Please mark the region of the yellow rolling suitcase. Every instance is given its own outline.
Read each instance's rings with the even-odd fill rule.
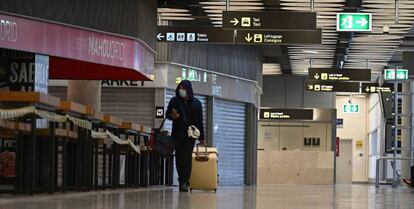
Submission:
[[[217,167],[218,158],[217,160],[218,154],[217,149],[205,146],[203,150],[199,150],[199,145],[198,143],[193,152],[192,165],[192,170],[190,180],[190,191],[195,190],[214,190],[216,193],[218,182],[218,165]]]

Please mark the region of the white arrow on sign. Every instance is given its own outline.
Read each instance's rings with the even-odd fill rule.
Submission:
[[[308,85],[308,89],[311,90],[313,90],[313,85]]]
[[[251,42],[253,38],[250,34],[249,32],[248,34],[245,38],[245,39],[247,42]]]
[[[237,18],[232,18],[234,19],[229,22],[231,23],[235,26],[238,25],[239,21]]]
[[[369,92],[370,90],[370,88],[368,86],[365,90],[367,91],[365,92]]]
[[[360,25],[362,27],[368,24],[368,21],[364,18],[361,18],[355,22]]]
[[[320,77],[318,73],[317,72],[314,76],[314,77],[317,81]]]
[[[164,34],[163,36],[162,33],[160,33],[157,35],[157,39],[160,41],[164,38],[165,38]]]

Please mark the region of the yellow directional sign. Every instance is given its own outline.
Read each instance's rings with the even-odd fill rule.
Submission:
[[[234,19],[229,22],[235,26],[237,26],[239,22],[240,21],[236,18],[232,18]]]
[[[245,39],[247,42],[251,42],[253,38],[249,32],[246,37],[245,35]]]

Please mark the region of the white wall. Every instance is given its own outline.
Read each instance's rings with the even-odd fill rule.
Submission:
[[[327,123],[317,122],[259,122],[258,135],[258,148],[268,150],[280,150],[284,147],[289,150],[312,151],[331,151],[331,125]],[[309,138],[320,138],[320,146],[304,146],[304,137]]]
[[[351,100],[353,104],[359,104],[359,113],[344,113],[343,109],[343,105],[349,103],[350,97],[348,96],[336,96],[337,119],[341,118],[344,121],[343,128],[337,128],[337,136],[341,139],[352,139],[353,143],[353,176],[352,178],[353,182],[367,182],[368,180],[368,138],[368,131],[367,120],[368,116],[367,112],[367,98],[362,95],[354,95]],[[363,148],[356,148],[356,141],[363,140]]]

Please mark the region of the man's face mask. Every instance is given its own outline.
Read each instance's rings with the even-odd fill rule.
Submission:
[[[180,97],[184,98],[187,97],[187,91],[183,89],[179,89],[179,93]]]

